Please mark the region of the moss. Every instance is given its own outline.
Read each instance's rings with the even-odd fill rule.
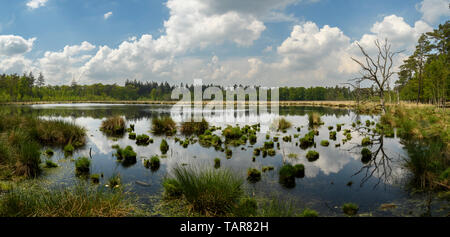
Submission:
[[[247,180],[252,183],[255,183],[261,180],[261,171],[258,170],[254,168],[249,168],[247,171]]]
[[[329,131],[330,129],[330,131],[334,129],[334,127],[333,126],[329,126],[328,129]]]
[[[166,154],[167,154],[168,149],[169,151],[169,146],[166,140],[164,139],[162,139],[160,146],[160,150],[163,155]]]
[[[259,156],[261,152],[261,149],[259,148],[255,148],[253,152],[253,153],[255,156]]]
[[[330,143],[329,142],[328,140],[322,140],[320,144],[325,147],[328,147]]]
[[[356,215],[359,209],[358,205],[353,203],[347,203],[342,206],[342,210],[345,214],[349,216],[353,216]]]
[[[319,153],[317,151],[311,150],[307,153],[306,157],[308,160],[308,161],[312,162],[318,160],[319,158]]]
[[[305,168],[303,164],[298,164],[294,166],[294,173],[296,178],[303,178],[305,175]]]
[[[75,168],[77,175],[86,174],[90,172],[90,168],[91,162],[89,158],[85,157],[79,157],[75,162]]]
[[[337,124],[336,127],[337,132],[340,132],[342,128],[342,125],[341,124]]]

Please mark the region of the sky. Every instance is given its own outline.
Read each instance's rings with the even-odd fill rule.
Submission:
[[[430,31],[450,18],[449,0],[288,0],[105,0],[0,0],[0,73],[43,73],[48,84],[55,85],[70,84],[73,80],[80,84],[102,83],[123,85],[126,79],[146,81],[167,81],[173,84],[185,83],[192,84],[194,79],[201,79],[208,84],[231,85],[235,84],[273,86],[330,86],[341,85],[359,73],[359,67],[350,57],[360,58],[357,42],[371,53],[375,53],[374,41],[388,39],[396,51],[404,51],[394,60],[397,68],[413,51],[418,38],[423,33]]]

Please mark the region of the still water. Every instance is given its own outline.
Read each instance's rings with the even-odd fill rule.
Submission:
[[[214,167],[214,158],[221,158],[221,168],[229,168],[246,178],[247,168],[256,168],[261,170],[263,166],[273,166],[274,170],[263,173],[261,181],[254,184],[246,182],[245,187],[247,192],[258,197],[275,198],[292,202],[299,208],[308,208],[317,210],[321,216],[343,216],[340,207],[345,203],[351,202],[360,205],[359,213],[364,216],[419,216],[427,211],[426,197],[419,194],[412,194],[406,187],[410,173],[403,167],[408,155],[400,139],[384,137],[369,148],[378,155],[371,162],[365,165],[361,160],[361,141],[363,136],[351,126],[353,122],[360,121],[364,124],[366,120],[378,122],[379,116],[356,114],[351,110],[314,107],[281,107],[279,113],[294,125],[285,133],[278,132],[270,126],[275,118],[269,114],[250,114],[250,116],[263,116],[267,122],[261,124],[261,128],[257,135],[257,143],[253,145],[248,144],[237,147],[229,147],[233,153],[232,158],[227,159],[225,153],[211,148],[202,147],[199,143],[191,144],[186,148],[175,142],[174,137],[185,138],[180,134],[168,138],[154,135],[150,133],[152,116],[170,115],[171,106],[153,105],[66,104],[66,105],[3,106],[2,112],[38,116],[44,119],[61,119],[74,122],[87,130],[87,143],[83,148],[75,151],[72,157],[65,157],[60,148],[54,147],[55,155],[51,158],[61,166],[56,169],[46,170],[41,179],[52,186],[69,185],[79,180],[75,175],[73,158],[92,155],[91,174],[104,174],[99,184],[104,186],[110,176],[120,174],[122,183],[144,203],[151,205],[161,196],[162,190],[161,181],[176,165],[183,165],[205,167]],[[122,115],[128,124],[135,124],[135,134],[148,134],[155,142],[147,146],[137,146],[134,140],[130,140],[127,134],[119,138],[109,138],[99,130],[102,120],[112,115]],[[305,177],[297,180],[294,188],[286,188],[278,183],[278,169],[285,163],[305,164]],[[315,137],[316,147],[303,150],[295,143],[308,132],[308,116],[309,112],[319,112],[324,123],[319,129],[319,136]],[[261,155],[252,160],[254,148],[263,146],[267,135],[280,137],[280,148],[276,150],[276,155],[263,158]],[[138,155],[136,164],[126,167],[117,161],[112,146],[117,144],[123,147],[130,145]],[[166,157],[161,159],[161,166],[156,172],[144,167],[143,160],[155,155],[161,155],[159,146],[162,138],[167,140],[170,148]],[[433,215],[445,215],[450,210],[439,201],[432,201],[431,210]],[[329,139],[329,126],[336,128],[336,124],[344,124],[335,141]],[[312,149],[320,152],[320,159],[310,163],[305,157],[307,152]],[[229,124],[219,120],[217,116],[208,118],[210,124],[224,128]],[[352,139],[343,145],[344,129],[352,129]],[[326,147],[320,145],[321,140],[330,140],[330,145]],[[282,137],[292,135],[292,142],[284,142]],[[379,208],[383,204],[394,204],[387,209]],[[240,122],[240,126],[253,123]],[[220,129],[216,134],[221,135]]]

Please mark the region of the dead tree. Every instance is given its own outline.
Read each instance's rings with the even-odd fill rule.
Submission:
[[[383,46],[377,39],[374,43],[377,48],[378,52],[376,58],[372,58],[362,46],[358,42],[357,44],[361,51],[365,59],[366,60],[359,60],[352,57],[352,60],[360,65],[362,70],[361,72],[361,76],[351,80],[357,83],[355,84],[360,84],[366,81],[372,82],[377,88],[379,93],[380,99],[380,105],[383,113],[387,112],[386,111],[385,104],[385,100],[384,98],[386,90],[389,90],[389,80],[395,73],[393,70],[394,62],[393,58],[402,51],[394,52],[391,51],[391,45],[386,38]]]

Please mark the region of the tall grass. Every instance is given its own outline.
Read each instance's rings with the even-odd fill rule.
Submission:
[[[100,187],[92,187],[85,184],[79,184],[73,187],[50,190],[40,187],[35,186],[29,187],[15,187],[4,195],[0,197],[0,216],[5,217],[122,217],[134,215],[140,211],[135,201],[127,197],[125,192],[121,190],[109,191]]]
[[[409,108],[397,106],[389,108],[386,114],[382,116],[380,120],[382,127],[397,128],[397,136],[403,139],[407,150],[408,150],[409,158],[406,163],[406,167],[413,173],[411,180],[412,187],[419,190],[434,190],[446,187],[450,184],[450,179],[440,179],[441,174],[450,167],[450,131],[448,128],[448,121],[450,121],[450,111],[431,107],[423,107]]]
[[[124,133],[126,124],[124,119],[120,116],[116,116],[108,118],[106,120],[102,121],[102,123],[100,129],[102,131],[106,134],[110,136],[122,136]]]
[[[322,120],[321,122],[321,117],[319,113],[315,112],[310,112],[312,113],[308,113],[309,128],[310,127],[319,126],[323,124]]]
[[[85,144],[85,135],[86,133],[84,129],[72,123],[58,120],[44,120],[36,118],[23,116],[0,116],[0,178],[9,179],[13,176],[28,177],[36,177],[40,172],[40,165],[41,161],[40,156],[42,145],[53,146],[64,146],[68,144],[78,147]]]
[[[163,134],[168,135],[172,135],[176,133],[176,124],[171,117],[165,116],[163,117],[156,117],[152,119],[152,129],[153,133],[162,135]]]
[[[181,125],[180,131],[184,134],[187,135],[193,135],[191,134],[200,135],[205,133],[205,132],[209,127],[209,123],[204,119],[203,118],[201,122],[183,122]]]
[[[193,167],[175,167],[172,171],[173,175],[165,179],[163,183],[166,198],[181,198],[185,199],[193,211],[209,216],[223,215],[232,211],[234,206],[238,204],[239,200],[244,194],[242,189],[243,179],[227,169],[208,169],[210,168],[201,169]]]

